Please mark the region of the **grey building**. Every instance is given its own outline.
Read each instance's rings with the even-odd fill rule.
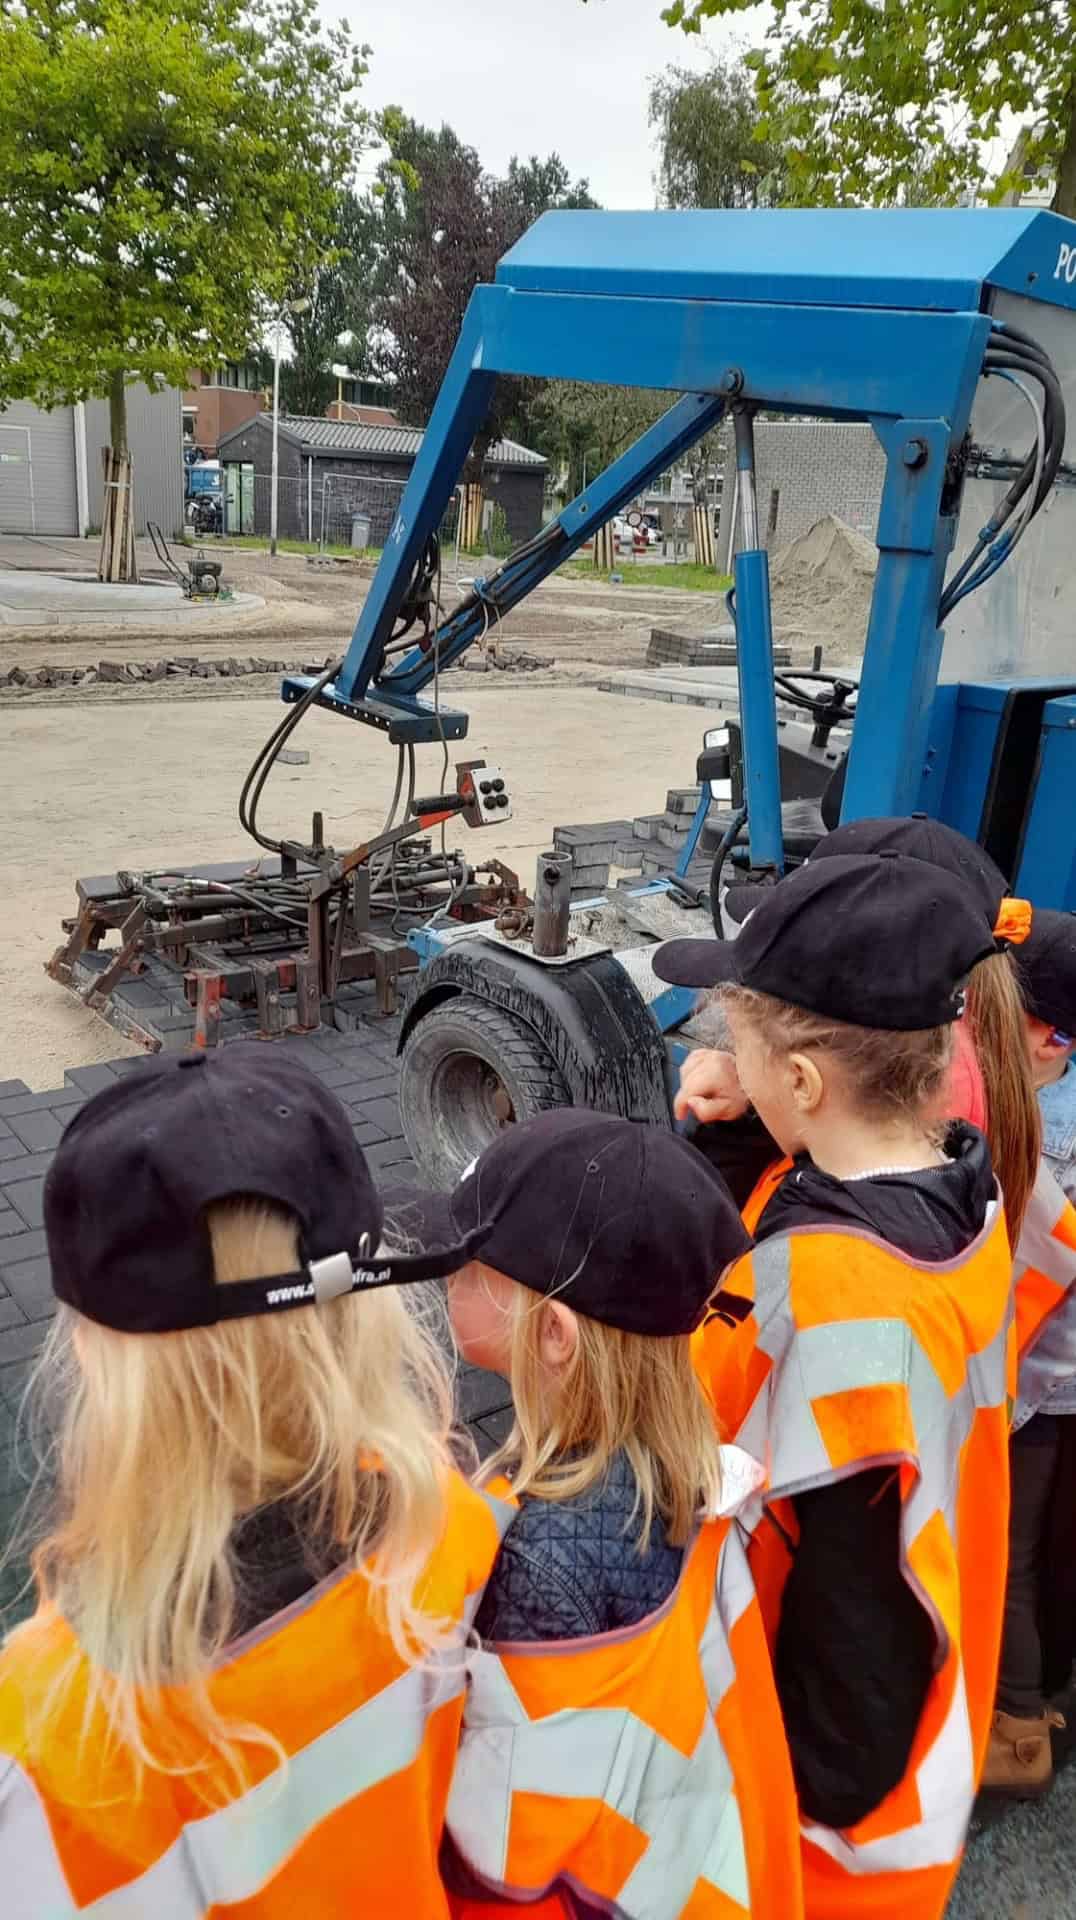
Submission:
[[[422,429],[399,426],[376,426],[312,417],[280,415],[278,435],[278,532],[281,538],[348,543],[352,516],[362,514],[370,520],[370,544],[383,546],[423,437]],[[217,452],[223,468],[227,533],[267,535],[270,531],[272,415],[262,412],[219,439]],[[541,526],[548,462],[540,455],[507,439],[490,445],[482,479],[487,505],[502,507],[512,544],[530,537]]]
[[[754,427],[760,533],[767,549],[776,552],[810,529],[825,513],[833,514],[869,538],[874,539],[885,472],[885,457],[870,425],[798,418],[774,421],[757,420]],[[733,529],[736,488],[735,451],[731,446],[726,456],[717,560],[718,569],[727,571],[739,541]]]
[[[109,409],[106,400],[94,400],[48,411],[28,402],[15,402],[0,412],[0,533],[81,536],[97,530],[101,526],[103,493],[102,449],[109,443]],[[134,466],[136,532],[144,534],[147,520],[156,521],[170,537],[183,527],[183,490],[181,396],[177,388],[152,389],[138,382],[127,389],[129,442]]]

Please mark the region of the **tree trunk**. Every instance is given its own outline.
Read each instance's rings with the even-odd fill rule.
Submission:
[[[126,385],[123,373],[122,371],[111,374],[109,392],[109,409],[111,449],[114,455],[120,456],[128,454],[126,391]]]
[[[111,375],[109,390],[110,447],[103,450],[103,504],[98,576],[103,582],[137,582],[134,536],[133,465],[130,456],[127,431],[126,386],[122,371]]]
[[[1072,218],[1076,218],[1076,80],[1072,80],[1066,96],[1065,109],[1067,116],[1063,143],[1058,162],[1055,191],[1052,206],[1054,211]]]

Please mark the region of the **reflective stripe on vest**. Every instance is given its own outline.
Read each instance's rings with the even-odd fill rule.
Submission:
[[[754,1315],[734,1333],[715,1326],[707,1350],[711,1396],[743,1447],[768,1466],[767,1508],[866,1468],[890,1465],[898,1472],[902,1500],[901,1551],[904,1576],[930,1615],[937,1638],[937,1666],[904,1779],[869,1818],[842,1834],[804,1824],[806,1910],[836,1920],[847,1914],[938,1920],[956,1873],[989,1729],[1000,1637],[1007,1552],[1007,1402],[1012,1383],[1011,1260],[1001,1207],[995,1203],[986,1227],[960,1259],[935,1265],[907,1261],[883,1243],[853,1231],[811,1227],[765,1240],[749,1257],[754,1281],[739,1281],[736,1266],[725,1278],[730,1290],[754,1291]],[[767,1586],[773,1528],[758,1526],[762,1502],[757,1503],[752,1558],[764,1609],[779,1608],[779,1584]]]
[[[790,1769],[756,1597],[740,1537],[727,1520],[705,1523],[688,1552],[678,1587],[662,1609],[633,1628],[582,1641],[489,1647],[472,1656],[472,1681],[447,1820],[452,1839],[485,1895],[480,1901],[453,1900],[454,1914],[486,1912],[490,1900],[527,1907],[562,1887],[627,1920],[728,1920],[750,1914],[794,1920],[802,1913],[795,1804]]]
[[[1052,1388],[1076,1372],[1076,1212],[1046,1162],[1042,1160],[1019,1238],[1014,1266],[1017,1330],[1020,1355],[1014,1429],[1023,1425],[1046,1399]]]
[[[437,1869],[437,1847],[466,1686],[462,1631],[471,1624],[511,1510],[458,1482],[452,1491],[447,1529],[422,1578],[423,1596],[441,1605],[450,1600],[461,1630],[456,1643],[418,1668],[402,1668],[385,1631],[368,1616],[369,1588],[356,1573],[339,1574],[237,1645],[211,1686],[223,1710],[263,1727],[286,1747],[285,1771],[261,1748],[243,1749],[260,1780],[226,1803],[205,1808],[177,1777],[147,1771],[141,1793],[134,1792],[122,1753],[102,1759],[100,1777],[87,1787],[79,1760],[77,1699],[71,1724],[56,1728],[57,1753],[13,1752],[6,1712],[0,1713],[0,1836],[11,1879],[3,1904],[5,1920],[150,1920],[201,1920],[211,1909],[259,1899],[258,1913],[283,1919],[300,1912],[362,1911],[364,1895],[383,1899],[394,1887],[425,1917],[448,1913]],[[288,1711],[318,1670],[324,1701],[339,1689],[339,1707],[311,1738],[292,1740]],[[20,1666],[16,1639],[0,1671],[9,1696],[36,1683],[32,1657]],[[402,1868],[393,1835],[407,1835],[407,1870]],[[121,1764],[127,1772],[126,1802],[116,1800]],[[104,1730],[91,1724],[91,1743],[101,1743]]]

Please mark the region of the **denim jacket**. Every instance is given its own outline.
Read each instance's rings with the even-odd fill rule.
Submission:
[[[1070,1060],[1061,1079],[1039,1089],[1037,1095],[1043,1122],[1043,1154],[1055,1177],[1070,1200],[1076,1205],[1076,1062]],[[1076,1377],[1061,1382],[1052,1390],[1038,1411],[1053,1415],[1076,1414]]]

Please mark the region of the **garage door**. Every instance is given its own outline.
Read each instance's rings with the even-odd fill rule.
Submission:
[[[60,408],[48,414],[28,403],[17,402],[0,413],[0,533],[76,535],[78,530],[73,409]]]

